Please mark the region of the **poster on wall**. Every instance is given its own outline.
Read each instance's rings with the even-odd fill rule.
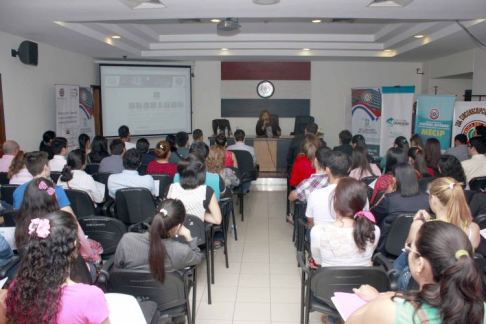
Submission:
[[[80,134],[83,133],[87,134],[92,140],[95,135],[94,115],[93,96],[92,89],[87,87],[80,87],[79,90],[79,125],[80,129],[79,130]]]
[[[381,110],[382,107],[381,92],[380,88],[351,88],[352,118],[351,117],[352,126],[352,134],[361,134],[365,139],[367,145],[368,153],[375,159],[379,158],[380,148]]]
[[[385,155],[387,150],[392,147],[396,137],[403,136],[408,140],[411,135],[411,126],[413,103],[413,99],[415,90],[415,86],[395,86],[393,87],[382,87],[382,113],[380,147],[380,156]]]
[[[56,135],[60,137],[65,137],[68,141],[68,150],[72,150],[78,146],[77,139],[80,133],[79,120],[79,86],[63,85],[55,85],[56,97]]]
[[[471,138],[474,131],[475,127],[480,126],[486,126],[486,102],[456,102],[454,109],[454,122],[451,141],[451,146],[453,146],[454,137],[459,134],[465,134],[468,138]]]
[[[450,147],[452,130],[452,122],[454,111],[455,95],[417,95],[417,109],[415,125],[415,133],[419,133],[424,142],[429,138],[433,137],[440,141],[441,150],[445,150]]]

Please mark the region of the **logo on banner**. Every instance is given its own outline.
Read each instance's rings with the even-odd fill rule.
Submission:
[[[385,121],[389,127],[392,127],[396,125],[399,126],[408,126],[409,124],[409,122],[404,119],[395,119],[391,117]]]
[[[434,108],[429,111],[429,117],[433,120],[435,120],[439,118],[440,117],[440,113],[439,109],[435,108]]]
[[[479,126],[486,126],[486,123],[483,121],[479,120],[475,120],[467,123],[462,130],[462,132],[461,133],[466,135],[469,138],[473,137],[473,133],[476,127]]]
[[[368,91],[363,93],[362,98],[363,102],[367,103],[368,105],[373,99],[373,95],[369,92]]]
[[[389,127],[393,127],[393,123],[394,119],[392,118],[388,118],[390,119],[386,120],[386,122]]]
[[[60,88],[59,92],[59,96],[62,97],[64,97],[65,93],[65,92],[64,88]]]

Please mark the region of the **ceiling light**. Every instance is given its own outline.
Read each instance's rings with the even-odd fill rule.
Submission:
[[[416,35],[413,37],[418,38],[424,38],[424,35]]]
[[[222,51],[228,51],[228,48],[221,48]]]
[[[254,0],[252,1],[254,4],[263,5],[271,5],[276,4],[280,2],[280,0]]]
[[[389,49],[385,49],[384,52],[391,52],[393,50]]]
[[[306,51],[310,51],[310,48],[304,48],[301,50]]]
[[[112,36],[111,37],[111,38],[116,39],[120,39],[121,37],[122,36],[114,35]]]
[[[221,19],[211,19],[211,22],[217,23],[221,22]]]
[[[320,19],[316,19],[311,21],[313,23],[321,23],[321,20]]]

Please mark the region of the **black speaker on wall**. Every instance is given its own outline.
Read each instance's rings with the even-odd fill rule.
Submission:
[[[30,41],[25,41],[23,42],[22,42],[17,50],[12,49],[11,52],[12,57],[16,57],[18,56],[21,62],[28,65],[32,65],[37,66],[38,62],[38,44]]]

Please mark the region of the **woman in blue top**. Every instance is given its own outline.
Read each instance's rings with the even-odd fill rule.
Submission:
[[[405,246],[412,275],[419,285],[419,291],[410,291],[404,294],[391,292],[381,295],[373,287],[365,285],[353,291],[368,303],[353,313],[346,323],[393,323],[397,324],[420,323],[473,324],[486,323],[484,319],[484,298],[482,294],[482,282],[479,270],[472,256],[473,250],[470,240],[463,230],[456,226],[442,221],[426,222],[420,229],[413,243]]]

